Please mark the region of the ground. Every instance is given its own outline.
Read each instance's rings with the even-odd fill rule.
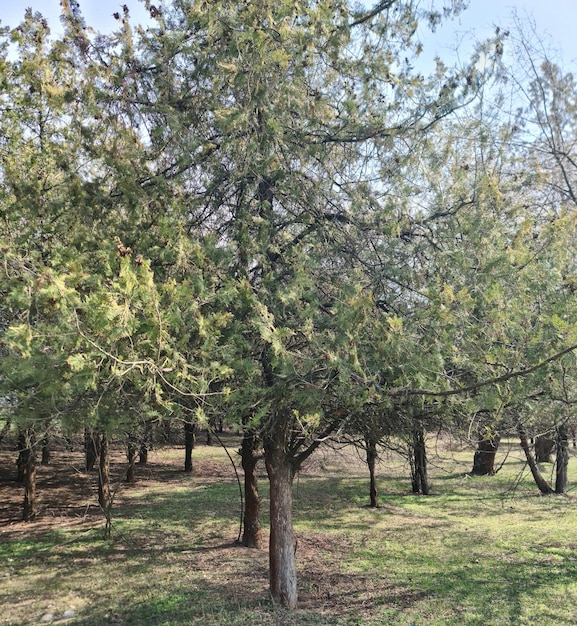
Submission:
[[[574,608],[577,604],[577,511],[571,483],[568,497],[540,497],[529,476],[516,441],[504,448],[497,464],[504,463],[497,477],[469,478],[472,449],[453,450],[447,443],[431,442],[432,496],[412,496],[406,463],[393,453],[385,453],[379,466],[382,508],[368,509],[368,476],[361,457],[353,450],[320,450],[296,478],[294,490],[299,598],[299,610],[289,613],[272,606],[268,592],[268,550],[251,550],[238,545],[241,505],[235,471],[223,447],[200,444],[195,450],[193,474],[182,473],[184,451],[181,446],[159,447],[151,452],[148,466],[137,466],[137,484],[125,485],[126,458],[121,447],[113,450],[112,474],[115,491],[112,538],[103,541],[104,518],[97,504],[97,472],[84,473],[82,447],[71,453],[57,448],[49,465],[38,467],[39,515],[32,523],[21,522],[22,487],[14,482],[16,452],[12,449],[0,448],[0,624],[19,626],[47,621],[77,626],[100,626],[104,624],[185,626],[193,624],[208,626],[388,625],[470,626],[524,625],[557,626],[574,624]],[[261,467],[262,524],[268,530],[267,480]],[[238,464],[238,439],[233,432],[223,435],[230,455]]]
[[[14,481],[16,470],[16,452],[4,449],[0,457],[0,484],[3,494],[0,504],[0,542],[36,541],[51,540],[54,532],[71,531],[72,541],[104,526],[104,517],[97,501],[97,470],[88,473],[83,470],[84,458],[81,446],[74,451],[54,450],[49,464],[37,466],[38,515],[33,522],[21,522],[23,487]],[[338,573],[338,564],[349,547],[346,539],[336,543],[333,536],[309,530],[305,533],[297,533],[297,558],[302,574],[299,581],[299,609],[304,616],[309,608],[317,614],[326,614],[327,620],[345,610],[348,614],[353,607],[359,616],[372,610],[371,589],[374,585],[368,576]],[[207,486],[219,483],[229,484],[237,479],[231,461],[216,446],[213,450],[201,445],[202,457],[195,453],[194,472],[189,477],[182,472],[183,450],[179,447],[172,448],[164,447],[151,452],[147,466],[137,466],[137,483],[129,486],[123,482],[126,465],[125,453],[117,447],[113,449],[111,458],[112,482],[117,490],[114,507],[117,516],[136,514],[146,502],[148,494],[165,492],[169,484]],[[179,560],[184,569],[205,572],[204,578],[226,591],[227,603],[258,607],[268,603],[268,554],[266,550],[251,550],[238,545],[238,534],[221,535],[218,530],[208,530],[201,546],[177,550]],[[156,548],[148,539],[146,535],[125,538],[121,529],[112,530],[117,554],[132,552],[153,554]],[[318,459],[308,465],[302,475],[312,474],[322,467],[324,456],[320,455]],[[169,537],[158,548],[163,551],[171,548]],[[238,502],[233,502],[231,517],[237,516]],[[120,616],[111,612],[110,619],[122,621]],[[273,623],[282,623],[284,618],[277,615]],[[77,600],[70,605],[80,607],[85,603]],[[26,613],[28,601],[23,601],[21,610]],[[231,524],[229,528],[240,531],[240,526]],[[268,539],[268,532],[265,528],[265,546]],[[287,617],[287,623],[292,623],[293,617]],[[319,561],[319,554],[326,555]]]

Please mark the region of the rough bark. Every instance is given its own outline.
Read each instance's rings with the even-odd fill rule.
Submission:
[[[48,465],[51,460],[51,451],[50,438],[47,436],[42,439],[42,448],[41,465]]]
[[[0,431],[0,444],[9,432],[11,427],[11,418],[7,417],[4,425]]]
[[[420,424],[413,429],[413,448],[412,489],[413,493],[421,493],[424,495],[429,495],[429,488],[427,468],[426,438],[424,429]]]
[[[547,435],[540,435],[535,438],[534,451],[536,463],[552,463],[552,456],[555,446],[555,440],[551,437]]]
[[[185,421],[184,424],[185,446],[185,452],[184,471],[190,473],[193,469],[192,456],[196,438],[196,423],[189,421]]]
[[[133,436],[129,436],[127,444],[127,456],[128,464],[125,481],[132,484],[136,482],[136,478],[135,467],[137,452],[137,444]]]
[[[164,440],[164,443],[170,445],[173,443],[172,430],[172,426],[171,421],[167,420],[164,424],[162,430],[162,436]]]
[[[495,436],[482,438],[478,442],[474,457],[473,466],[471,473],[473,475],[478,476],[495,475],[495,466],[494,468],[496,454],[498,450],[500,439],[499,435],[493,435]]]
[[[27,454],[26,434],[25,430],[19,430],[18,437],[18,455],[16,463],[17,467],[16,482],[23,484],[25,479],[26,464],[27,460],[26,454]]]
[[[370,496],[370,507],[374,508],[378,508],[378,495],[376,475],[377,449],[377,443],[374,438],[367,436],[365,437],[366,457],[367,465],[369,470],[370,482],[369,494]]]
[[[143,436],[139,450],[139,456],[138,465],[146,465],[148,461],[148,452],[151,448],[153,427],[151,422],[147,421],[145,425]]]
[[[90,429],[86,428],[84,435],[85,463],[85,470],[88,472],[93,470],[99,453],[98,450],[98,446],[96,434]]]
[[[521,446],[525,454],[526,459],[535,482],[541,493],[546,494],[553,493],[553,490],[542,475],[535,458],[531,450],[528,437],[524,428],[520,423],[518,426],[518,431]]]
[[[99,504],[105,513],[109,512],[111,498],[110,483],[109,460],[108,439],[106,433],[101,433],[99,440],[99,477],[98,492]]]
[[[270,486],[270,527],[269,560],[270,589],[272,598],[275,603],[290,609],[296,608],[298,599],[295,554],[295,547],[292,518],[292,484],[294,476],[293,464],[285,451],[285,427],[277,424],[265,443],[265,460]]]
[[[567,489],[568,475],[569,449],[569,432],[566,424],[562,424],[557,427],[556,432],[556,472],[555,493],[560,494],[566,493]]]
[[[148,461],[148,447],[146,442],[143,442],[140,447],[139,452],[139,457],[138,464],[141,465],[147,465]]]
[[[37,511],[36,488],[36,460],[34,434],[29,428],[24,433],[24,447],[21,452],[22,456],[23,470],[24,498],[22,518],[25,521],[31,521],[36,517]]]
[[[262,548],[262,531],[260,523],[260,501],[258,489],[257,466],[260,456],[260,441],[254,432],[247,430],[244,434],[241,445],[241,461],[244,473],[244,492],[245,496],[244,500],[243,533],[242,542],[244,546],[252,548]]]

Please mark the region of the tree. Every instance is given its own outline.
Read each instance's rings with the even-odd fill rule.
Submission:
[[[293,607],[296,603],[296,578],[291,517],[291,484],[297,469],[341,419],[323,412],[323,397],[337,381],[349,388],[351,326],[350,299],[366,297],[339,276],[348,263],[350,243],[364,228],[389,217],[379,198],[392,172],[382,170],[371,185],[371,169],[400,154],[452,109],[468,87],[464,76],[441,90],[446,79],[440,67],[438,78],[427,81],[411,72],[405,54],[418,46],[413,37],[419,15],[409,2],[385,2],[368,11],[352,10],[346,2],[295,3],[287,1],[256,4],[177,2],[156,6],[158,27],[148,30],[123,58],[123,100],[147,137],[157,176],[179,181],[185,190],[181,212],[190,229],[196,229],[233,252],[222,281],[234,281],[240,299],[233,306],[237,337],[235,363],[254,387],[247,397],[246,414],[257,415],[271,490],[271,588],[275,601]]]
[[[247,500],[247,543],[259,541],[256,465],[262,446],[270,487],[270,586],[274,601],[293,609],[297,602],[295,544],[292,523],[292,482],[301,465],[327,437],[355,416],[402,407],[392,430],[410,436],[414,489],[427,491],[425,439],[430,415],[449,416],[439,399],[462,395],[467,415],[496,412],[513,399],[541,392],[545,368],[574,348],[566,347],[574,326],[570,289],[561,308],[556,300],[558,261],[563,258],[563,231],[571,219],[551,220],[550,205],[536,221],[524,201],[538,196],[538,185],[523,169],[524,154],[506,152],[521,131],[483,101],[491,62],[497,65],[503,51],[499,37],[481,48],[468,66],[459,70],[437,63],[434,76],[426,79],[411,68],[411,57],[421,50],[415,35],[420,19],[437,25],[441,13],[419,10],[411,1],[387,0],[370,9],[354,8],[343,0],[241,2],[173,0],[150,7],[156,26],[134,33],[126,10],[115,36],[89,38],[77,9],[64,2],[65,37],[47,49],[43,20],[28,13],[21,35],[23,60],[5,97],[11,112],[2,129],[10,147],[2,153],[4,236],[8,252],[8,300],[3,383],[15,396],[22,426],[24,412],[46,421],[53,406],[72,424],[94,428],[105,445],[110,434],[133,432],[145,417],[208,424],[211,412],[224,405],[241,423]],[[43,187],[32,186],[15,165],[12,154],[24,154]],[[375,431],[363,416],[356,430],[367,436],[368,464],[374,462]],[[71,218],[78,206],[86,208],[86,221],[78,226]],[[104,464],[101,468],[103,503],[107,504]],[[71,166],[76,160],[91,164],[80,173]],[[77,417],[88,407],[86,424]]]

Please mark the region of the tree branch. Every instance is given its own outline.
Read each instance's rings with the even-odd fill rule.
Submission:
[[[353,22],[349,24],[349,29],[359,25],[365,23],[382,12],[392,7],[398,0],[385,0],[380,2],[371,10],[365,13],[356,14],[356,18]]]
[[[574,344],[550,356],[533,366],[512,371],[502,375],[466,386],[454,389],[439,391],[423,389],[419,389],[403,388],[387,390],[380,389],[387,397],[422,396],[428,396],[445,397],[473,391],[488,386],[513,379],[522,377],[534,372],[551,362],[555,361],[567,354],[577,350],[577,344]]]

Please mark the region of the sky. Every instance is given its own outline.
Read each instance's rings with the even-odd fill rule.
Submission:
[[[455,59],[455,49],[459,44],[461,61],[465,59],[473,41],[490,36],[497,24],[504,29],[511,28],[513,13],[523,21],[533,23],[537,35],[544,40],[548,48],[556,51],[555,60],[559,61],[566,71],[573,71],[577,63],[577,0],[469,0],[469,8],[457,18],[448,23],[425,42],[431,56],[437,52],[446,62]],[[102,32],[109,32],[117,28],[117,23],[112,16],[125,4],[129,7],[133,19],[138,21],[146,19],[147,13],[140,0],[78,0],[87,24]],[[60,0],[0,0],[0,21],[2,25],[16,26],[22,18],[27,7],[43,13],[54,32],[59,29]],[[429,6],[432,0],[421,0],[422,6]],[[370,6],[378,0],[364,0],[365,4]]]

